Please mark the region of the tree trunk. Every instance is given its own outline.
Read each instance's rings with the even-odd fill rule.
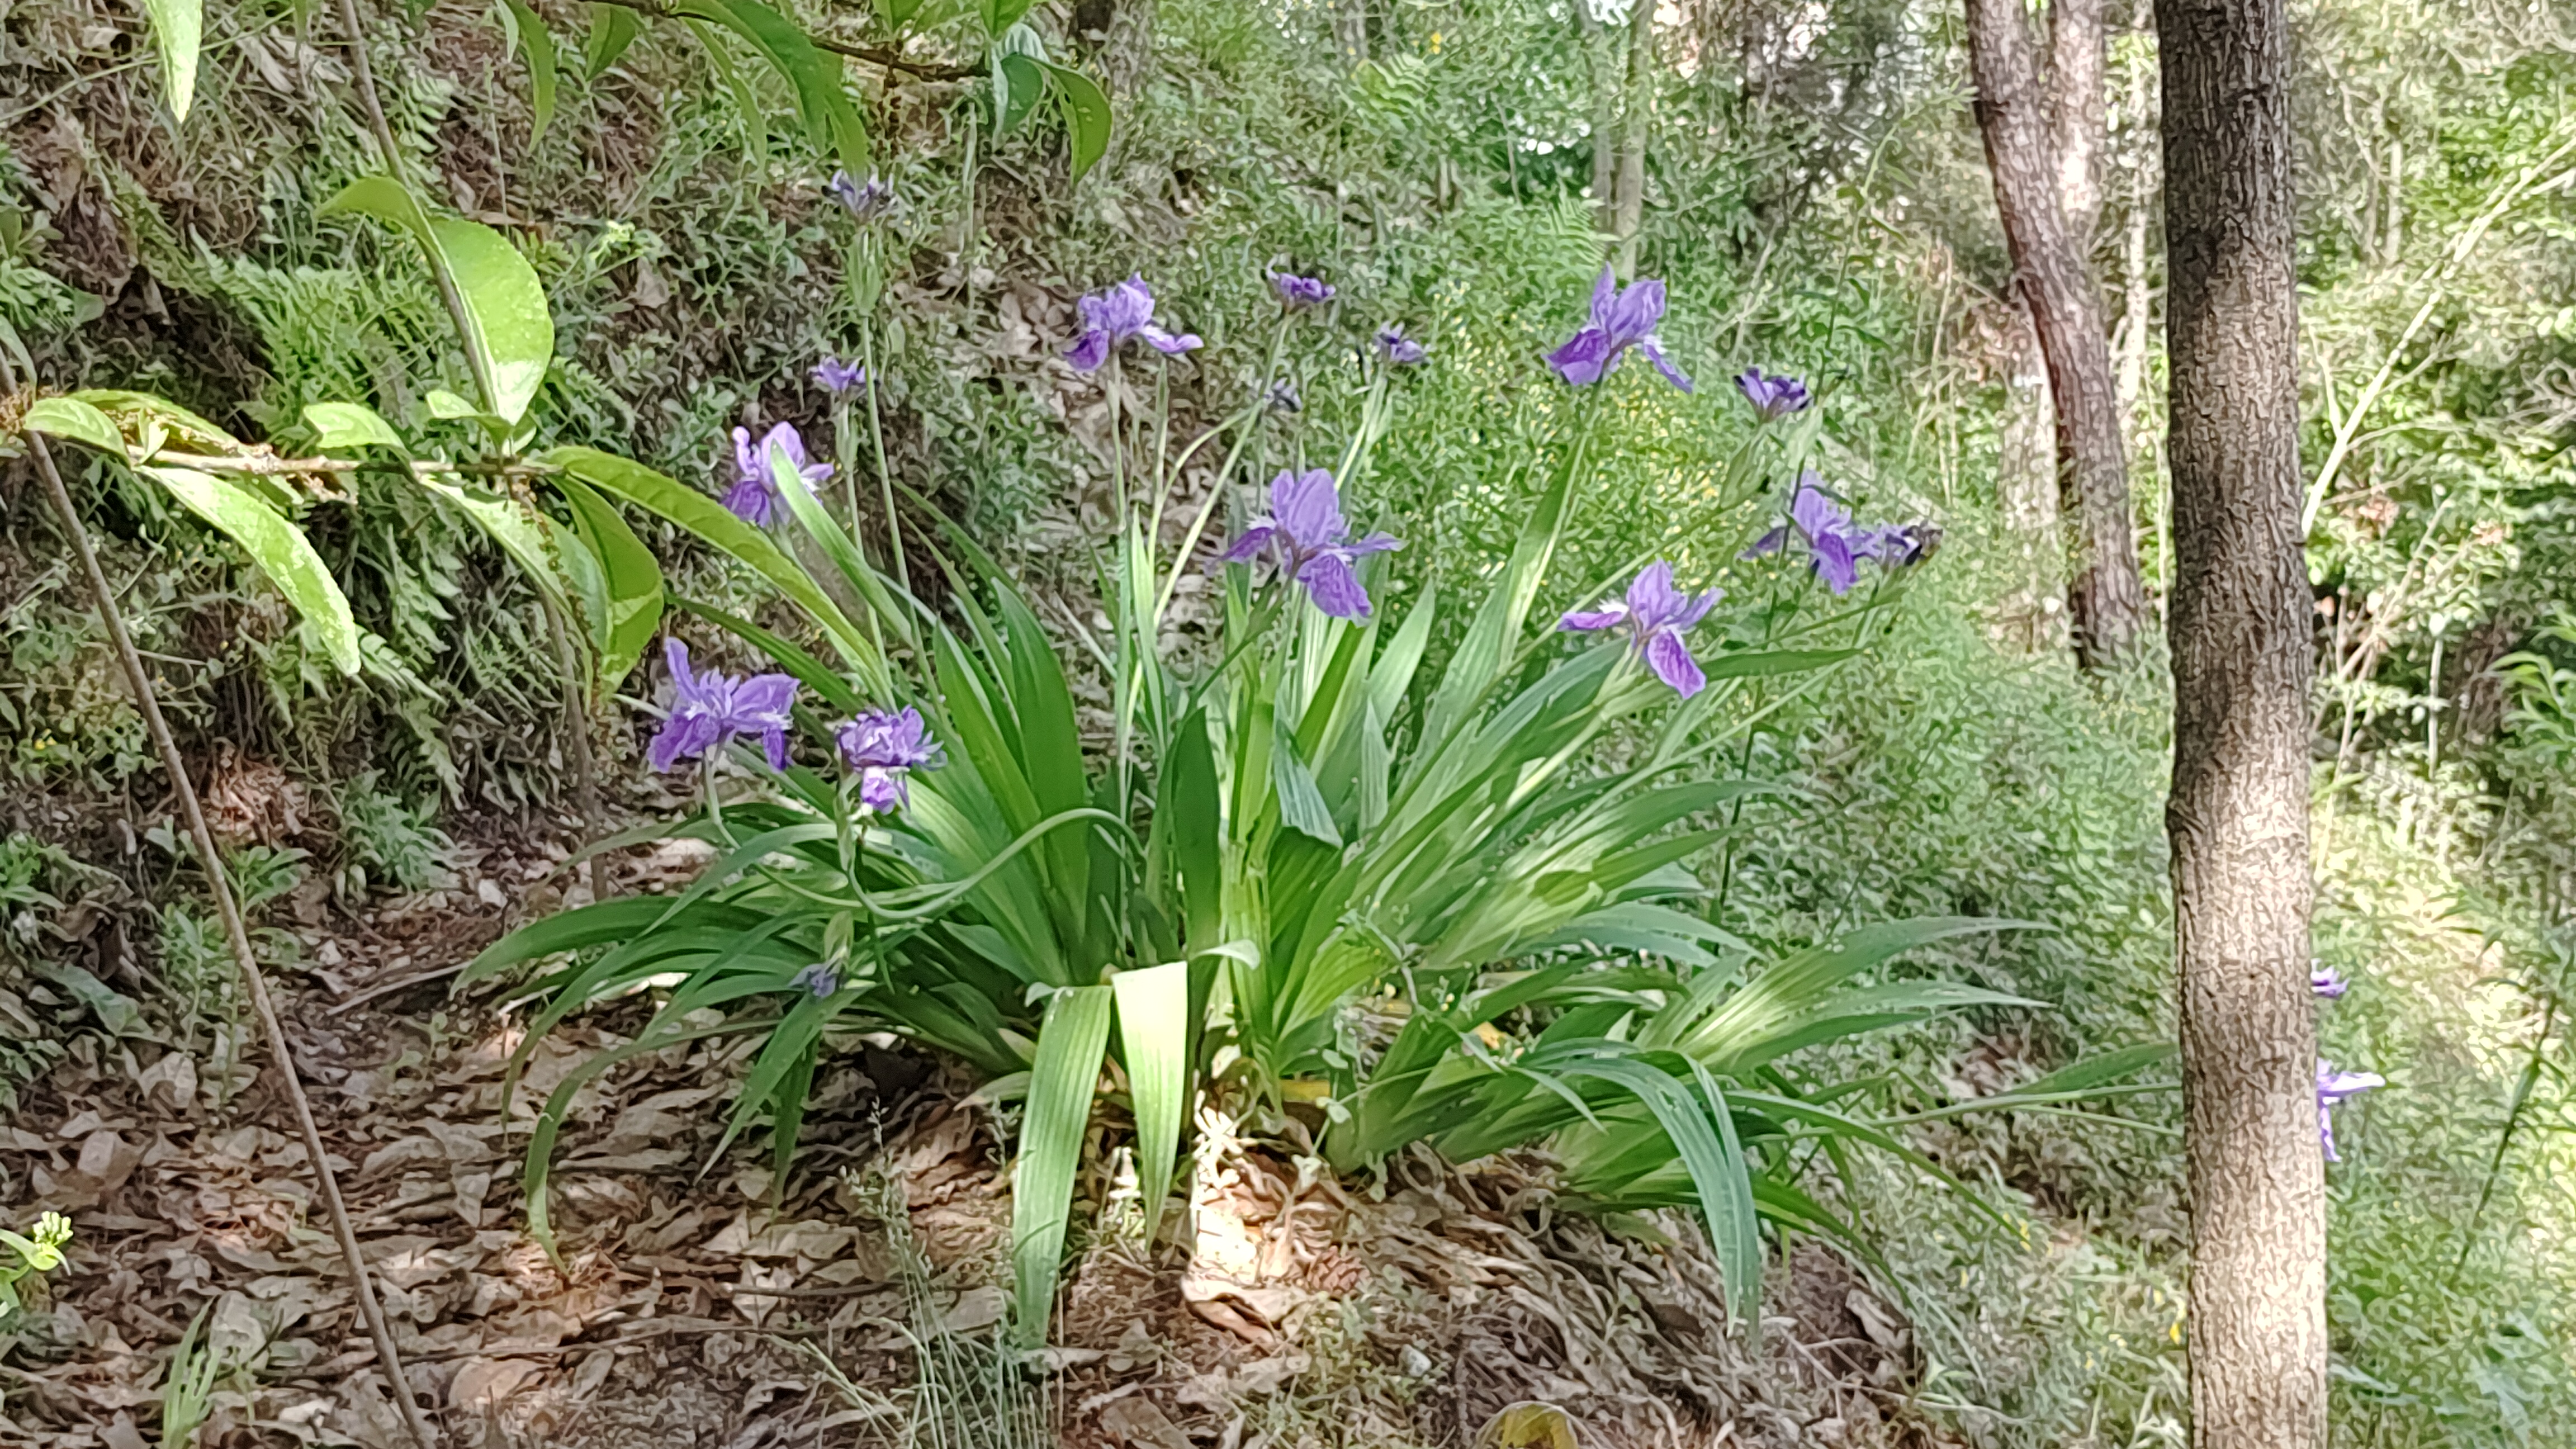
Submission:
[[[2035,655],[2064,648],[2060,570],[2064,554],[2062,526],[2057,492],[2055,443],[2045,363],[2023,308],[2011,308],[2005,411],[2000,431],[1997,469],[1998,499],[2011,545],[2020,552],[2016,573],[2022,582],[2004,604],[2003,619],[2018,648]]]
[[[2145,604],[2132,528],[2118,408],[2100,297],[2063,209],[2055,151],[2019,0],[1966,0],[1978,116],[2019,292],[2027,304],[2044,354],[2056,412],[2061,496],[2078,529],[2068,599],[2075,652],[2086,668],[2100,670],[2132,652],[2143,627]]]
[[[1613,44],[1605,34],[1607,27],[1594,17],[1590,4],[1579,1],[1575,6],[1592,87],[1591,126],[1593,153],[1591,189],[1597,229],[1606,235],[1614,229],[1617,183],[1617,77]]]
[[[2125,218],[2123,256],[2124,307],[2118,377],[2119,396],[2131,438],[2142,438],[2142,401],[2151,323],[2150,230],[2158,185],[2156,149],[2142,140],[2133,149],[2130,194]],[[2129,89],[2129,107],[2133,125],[2143,127],[2154,103],[2146,66],[2135,68]]]
[[[2059,196],[2078,257],[2088,257],[2104,202],[2103,159],[2108,130],[2105,76],[2108,59],[2106,0],[2050,0],[2049,126],[2057,162]]]
[[[1645,153],[1650,134],[1655,64],[1653,34],[1656,0],[1632,0],[1627,64],[1614,183],[1614,200],[1609,231],[1618,241],[1618,266],[1622,277],[1633,277],[1639,234],[1642,228]]]
[[[2162,71],[2170,380],[2168,433],[2177,569],[2169,619],[2175,695],[2175,765],[2168,811],[2181,999],[2181,1045],[2192,1234],[2189,1366],[2195,1449],[2320,1449],[2327,1441],[2324,1181],[2317,1120],[2313,1004],[2308,986],[2311,605],[2302,549],[2290,97],[2291,34],[2283,0],[2156,0]]]

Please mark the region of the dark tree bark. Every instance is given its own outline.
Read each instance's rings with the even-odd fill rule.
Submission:
[[[1977,92],[1977,113],[2017,282],[2046,360],[2057,425],[2059,479],[2064,512],[2077,525],[2069,592],[2070,623],[2078,658],[2090,670],[2106,667],[2132,652],[2144,626],[2145,604],[2133,534],[2116,390],[2100,298],[2081,245],[2066,216],[2050,109],[2042,95],[2020,0],[1967,0],[1971,63]],[[2099,68],[2093,78],[2098,116]]]
[[[2311,607],[2303,555],[2298,427],[2289,25],[2283,0],[2156,0],[2162,74],[2168,276],[2169,448],[2177,568],[2169,622],[2176,704],[2174,777],[2168,805],[2180,988],[2187,1169],[2193,1229],[2189,1353],[2196,1449],[2320,1449],[2327,1441],[2324,1182],[2314,1089],[2313,1003],[2306,979],[2312,887],[2308,845]]]

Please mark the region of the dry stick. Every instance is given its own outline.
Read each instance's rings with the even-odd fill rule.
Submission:
[[[578,676],[578,664],[563,617],[541,587],[538,592],[565,689],[565,711],[577,802],[586,834],[595,839],[601,832],[599,802],[590,749],[589,720],[582,703],[586,692]],[[339,12],[347,40],[353,74],[371,132],[387,175],[401,182],[403,169],[400,153],[381,105],[354,0],[339,0]],[[444,266],[433,261],[431,268],[443,303],[460,338],[486,408],[496,406],[497,391],[485,360],[473,343],[476,332],[464,298]],[[588,868],[594,901],[606,899],[605,863],[594,854]]]
[[[396,1399],[402,1404],[408,1428],[423,1449],[434,1449],[438,1442],[410,1390],[396,1344],[376,1298],[360,1247],[285,1032],[256,959],[196,790],[157,701],[157,695],[44,438],[30,429],[23,438],[75,554],[137,704],[179,800],[194,847],[202,862],[232,956],[243,978],[297,1118],[303,1144],[337,1236],[356,1299]],[[13,366],[0,354],[0,387],[14,394],[18,386]]]

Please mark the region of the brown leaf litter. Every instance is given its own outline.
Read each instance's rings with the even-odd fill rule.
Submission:
[[[502,1013],[441,1002],[447,976],[536,897],[557,902],[549,860],[470,861],[456,888],[391,900],[340,931],[309,928],[288,1014],[384,1305],[449,1443],[467,1448],[890,1444],[913,1375],[906,1329],[982,1335],[1003,1320],[1010,1203],[993,1127],[934,1066],[877,1040],[843,1053],[819,1077],[794,1177],[774,1204],[760,1140],[701,1173],[753,1043],[719,1038],[649,1054],[579,1089],[553,1172],[560,1263],[527,1236],[518,1182],[527,1129],[545,1095],[642,1019],[640,1002],[594,1014],[538,1043],[505,1110],[502,1077],[520,1036]],[[1200,1124],[1214,1150],[1153,1247],[1104,1228],[1066,1286],[1045,1391],[1069,1446],[1248,1449],[1467,1442],[1503,1409],[1534,1400],[1563,1407],[1586,1445],[1927,1445],[1943,1442],[1904,1406],[1916,1366],[1904,1321],[1832,1255],[1802,1247],[1776,1277],[1759,1353],[1726,1329],[1717,1275],[1695,1231],[1677,1220],[1627,1238],[1554,1208],[1544,1160],[1524,1154],[1457,1169],[1419,1153],[1394,1162],[1372,1197],[1278,1144],[1244,1141],[1213,1115]],[[0,1201],[71,1212],[78,1234],[49,1299],[21,1322],[0,1375],[0,1443],[38,1449],[135,1449],[148,1441],[171,1348],[201,1309],[221,1372],[203,1447],[405,1444],[269,1076],[229,1075],[159,1042],[133,1036],[65,1062],[0,1133]],[[916,1303],[856,1169],[866,1165],[908,1205],[901,1240],[933,1270],[930,1302]],[[645,854],[621,863],[618,890],[671,889],[697,862]],[[826,1353],[867,1403],[831,1388],[793,1344]]]

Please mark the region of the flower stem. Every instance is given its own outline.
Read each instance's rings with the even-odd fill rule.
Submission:
[[[906,595],[911,594],[906,553],[896,506],[895,489],[886,453],[879,400],[880,381],[875,346],[875,325],[871,319],[863,324],[862,338],[863,362],[866,372],[864,386],[869,418],[869,429],[882,499],[889,550],[898,584]]]

